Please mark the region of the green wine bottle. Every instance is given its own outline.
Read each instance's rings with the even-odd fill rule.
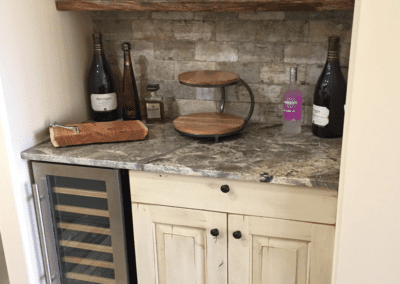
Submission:
[[[344,109],[346,98],[346,92],[347,86],[343,75],[341,69],[339,61],[339,37],[330,37],[329,42],[328,55],[326,63],[320,76],[317,82],[314,94],[312,124],[312,131],[314,135],[324,138],[333,138],[342,137],[343,133],[344,113]]]
[[[102,44],[101,34],[93,34],[94,46],[94,55],[92,65],[88,75],[88,92],[90,103],[90,108],[91,118],[95,121],[112,121],[118,119],[118,99],[116,91],[114,78],[110,67],[105,57]]]

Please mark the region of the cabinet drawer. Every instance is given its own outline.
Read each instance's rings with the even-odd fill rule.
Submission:
[[[131,170],[129,173],[132,202],[205,210],[285,219],[330,224],[335,224],[337,205],[337,191],[330,190],[252,182],[238,181],[227,179],[185,176],[181,175],[135,171]],[[229,190],[226,194],[220,189],[224,185],[229,185]]]

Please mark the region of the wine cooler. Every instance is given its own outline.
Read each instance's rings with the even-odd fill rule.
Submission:
[[[107,169],[46,163],[32,162],[34,178],[33,193],[45,272],[46,284],[53,284],[89,284],[93,283],[118,284],[136,283],[135,279],[130,282],[129,275],[127,241],[125,226],[122,190],[121,171],[113,169]]]

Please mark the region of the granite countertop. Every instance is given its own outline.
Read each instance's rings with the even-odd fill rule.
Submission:
[[[342,139],[323,139],[313,136],[310,127],[303,127],[301,134],[295,136],[283,135],[281,131],[282,126],[251,123],[240,133],[231,137],[221,138],[217,144],[213,139],[195,139],[180,135],[175,131],[171,122],[164,124],[147,125],[149,129],[149,135],[144,141],[98,144],[57,148],[53,147],[49,139],[44,142],[21,153],[22,159],[101,167],[139,170],[155,172],[173,173],[187,175],[214,177],[281,184],[333,189],[338,190],[340,162]]]

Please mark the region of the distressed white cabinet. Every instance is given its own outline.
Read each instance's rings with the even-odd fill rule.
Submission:
[[[337,196],[337,191],[289,186],[273,185],[213,178],[197,177],[130,171],[130,179],[138,280],[138,284],[313,284],[330,284],[331,276]]]
[[[333,253],[334,231],[334,226],[286,220],[261,217],[237,215],[228,215],[228,244],[229,284],[301,284],[312,283],[319,284],[330,283]],[[242,237],[238,239],[233,238],[234,232],[241,232]]]
[[[133,209],[138,278],[138,284],[163,284],[172,283],[176,284],[203,283],[227,284],[227,241],[226,228],[227,214],[212,212],[133,203]],[[218,228],[218,237],[212,236],[209,231]]]

